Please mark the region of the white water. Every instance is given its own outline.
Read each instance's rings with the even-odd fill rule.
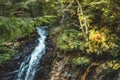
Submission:
[[[37,67],[39,63],[39,61],[41,57],[45,52],[45,46],[46,32],[44,29],[40,28],[37,27],[37,31],[40,36],[40,38],[38,38],[39,43],[38,44],[35,48],[31,55],[30,56],[26,56],[25,60],[23,61],[25,62],[22,62],[20,67],[19,72],[16,79],[14,80],[34,80],[34,77],[37,70]]]

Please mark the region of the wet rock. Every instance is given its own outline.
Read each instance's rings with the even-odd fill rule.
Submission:
[[[24,60],[25,56],[29,55],[33,50],[36,45],[36,39],[34,38],[32,39],[27,42],[26,42],[18,47],[17,50],[18,48],[19,53],[10,60],[3,64],[2,63],[2,67],[0,64],[0,80],[14,80],[12,79],[16,76],[16,72],[13,71],[16,71],[19,67],[21,62]]]
[[[16,71],[9,72],[5,74],[1,75],[0,76],[0,80],[13,80],[13,79],[15,76],[17,72],[18,74],[18,70],[14,70]]]

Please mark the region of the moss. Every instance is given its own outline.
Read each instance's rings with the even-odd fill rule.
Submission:
[[[1,65],[12,58],[17,52],[16,50],[5,47],[0,47],[0,65]]]

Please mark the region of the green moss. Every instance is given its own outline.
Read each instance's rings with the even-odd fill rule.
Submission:
[[[17,52],[16,50],[5,47],[0,47],[0,66],[3,62],[4,63],[12,58]]]

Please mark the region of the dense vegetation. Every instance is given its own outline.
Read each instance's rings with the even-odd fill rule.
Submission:
[[[0,56],[5,56],[1,54],[4,50],[2,45],[6,42],[13,41],[13,43],[16,39],[26,36],[24,35],[28,35],[33,32],[36,26],[47,25],[51,26],[49,28],[52,26],[59,26],[61,29],[54,33],[50,32],[53,39],[57,46],[58,50],[64,52],[60,54],[66,54],[70,56],[71,57],[68,61],[73,64],[86,65],[84,66],[89,65],[94,62],[98,65],[104,63],[104,62],[108,62],[108,66],[112,69],[110,70],[116,70],[120,69],[120,59],[119,61],[120,53],[120,4],[119,6],[120,2],[119,0],[1,0],[0,3],[0,44],[2,48],[0,48]],[[13,54],[12,52],[11,55]]]
[[[61,9],[62,25],[64,28],[61,34],[57,38],[56,43],[60,49],[66,51],[64,52],[70,55],[72,54],[72,56],[77,54],[78,56],[72,59],[73,63],[83,64],[87,64],[87,63],[91,64],[93,62],[97,63],[97,65],[99,65],[105,62],[109,63],[107,64],[113,69],[111,70],[116,70],[120,68],[120,64],[119,60],[120,54],[120,35],[120,19],[119,15],[120,11],[119,1],[117,0],[104,0],[106,1],[98,0],[100,1],[93,0],[95,1],[87,0],[82,0],[84,1],[77,0],[73,0],[67,1],[63,0],[63,3],[61,0],[61,7],[64,9]],[[112,62],[114,63],[111,63]]]

